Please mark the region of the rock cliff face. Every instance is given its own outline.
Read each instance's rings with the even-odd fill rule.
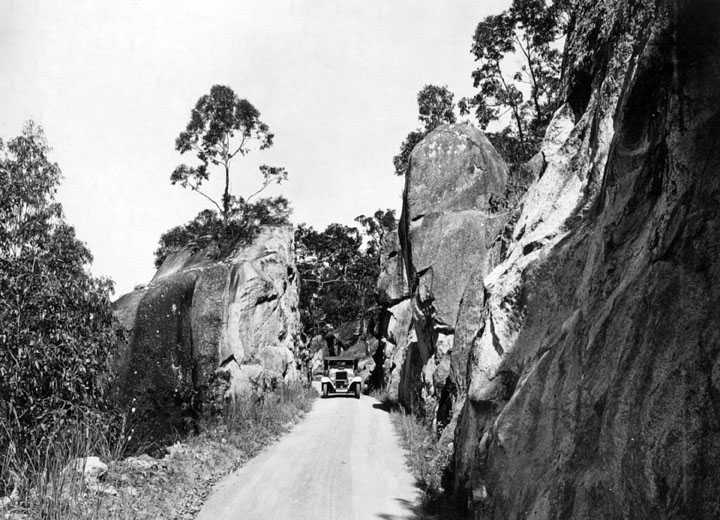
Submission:
[[[458,126],[441,128],[415,149],[407,181],[399,244],[387,246],[385,277],[377,285],[385,310],[381,352],[386,381],[403,402],[445,421],[453,415],[455,493],[466,499],[475,519],[720,519],[720,281],[720,5],[714,0],[625,0],[611,1],[579,0],[574,3],[563,77],[566,103],[556,112],[539,154],[529,166],[535,177],[500,242],[492,243],[505,218],[494,214],[488,192],[501,194],[505,177],[502,163],[484,146],[486,160],[471,171],[498,172],[485,184],[473,185],[468,165],[480,158],[455,163],[446,159],[466,141],[468,129]],[[450,391],[458,393],[454,416]]]
[[[500,264],[484,278],[482,304],[460,316],[456,330],[463,329],[470,355],[467,396],[456,431],[455,488],[469,497],[476,519],[720,518],[720,304],[720,5],[715,1],[580,1],[568,41],[565,74],[567,104],[557,112],[543,145],[545,169],[527,193],[508,248]]]
[[[382,343],[376,354],[376,366],[380,367],[391,396],[408,406],[424,409],[428,415],[444,424],[449,421],[457,392],[456,387],[467,362],[467,349],[454,347],[455,328],[464,292],[472,280],[481,280],[486,270],[486,256],[507,216],[496,210],[504,194],[507,178],[507,168],[485,136],[473,127],[459,124],[442,126],[429,134],[413,151],[406,180],[403,209],[398,234],[387,237],[382,250],[383,265],[378,285],[378,297],[384,309],[381,329]]]
[[[115,304],[115,313],[130,340],[119,359],[122,397],[134,407],[139,416],[145,415],[142,425],[157,435],[163,435],[184,427],[185,423],[201,412],[201,402],[217,397],[218,392],[231,399],[248,387],[251,379],[264,374],[291,380],[297,377],[295,358],[296,340],[300,329],[298,308],[297,275],[294,263],[293,233],[290,228],[268,228],[264,229],[250,246],[239,249],[222,262],[212,261],[202,252],[181,251],[168,257],[146,288],[121,297]]]

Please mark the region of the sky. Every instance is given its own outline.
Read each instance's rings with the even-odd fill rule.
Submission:
[[[408,131],[418,128],[416,93],[426,84],[447,85],[457,99],[473,93],[471,75],[474,65],[470,50],[474,28],[483,17],[506,9],[510,0],[229,0],[225,1],[135,0],[0,0],[0,139],[18,135],[29,118],[42,126],[64,178],[58,195],[68,221],[94,254],[93,273],[116,281],[115,298],[152,279],[155,248],[162,233],[193,218],[210,204],[199,195],[170,184],[169,177],[175,166],[193,159],[174,150],[175,137],[186,127],[193,104],[215,84],[227,85],[257,108],[275,136],[274,147],[254,152],[232,163],[232,191],[239,195],[255,192],[261,178],[257,169],[260,164],[286,167],[289,181],[263,193],[288,197],[294,212],[290,220],[323,229],[332,222],[354,225],[354,217],[381,209],[400,209],[403,180],[394,175],[392,161]],[[218,200],[223,188],[217,171],[206,190]]]

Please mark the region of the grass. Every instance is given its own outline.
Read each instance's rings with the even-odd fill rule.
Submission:
[[[400,437],[406,452],[407,461],[419,488],[423,492],[420,516],[427,520],[436,519],[460,520],[466,518],[458,504],[454,503],[450,496],[449,481],[449,468],[452,461],[453,451],[452,445],[441,443],[439,435],[434,432],[432,427],[425,419],[404,409],[397,401],[393,400],[385,392],[373,393],[390,415],[393,424]]]
[[[17,519],[77,519],[81,520],[190,519],[194,518],[214,484],[221,478],[236,469],[288,430],[309,410],[316,395],[315,390],[297,385],[282,385],[264,392],[251,392],[226,407],[225,413],[204,423],[200,433],[168,448],[168,454],[163,458],[154,458],[144,455],[123,458],[119,456],[123,447],[115,444],[92,441],[87,429],[78,426],[69,429],[53,450],[53,456],[43,453],[26,454],[22,457],[11,450],[0,457],[0,475],[7,476],[14,482],[15,493],[13,502],[0,509],[0,518]],[[88,486],[80,473],[72,469],[76,459],[96,455],[109,465],[99,487]]]

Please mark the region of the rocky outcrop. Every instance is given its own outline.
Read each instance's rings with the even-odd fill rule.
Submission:
[[[154,433],[161,435],[180,429],[199,414],[205,401],[219,397],[232,398],[247,389],[251,381],[262,375],[292,380],[297,377],[295,357],[299,326],[297,275],[294,263],[293,233],[290,228],[265,227],[250,246],[239,248],[223,261],[213,261],[204,253],[184,250],[169,256],[146,288],[121,297],[114,305],[115,313],[129,341],[120,356],[121,396],[143,419],[142,424]]]
[[[714,0],[688,2],[625,0],[610,2],[578,1],[568,42],[565,72],[566,103],[556,114],[543,145],[545,169],[527,193],[503,261],[486,278],[472,309],[461,310],[457,327],[471,348],[467,396],[456,431],[455,488],[468,497],[476,519],[596,519],[708,519],[720,517],[720,308],[720,83],[720,9]]]
[[[400,244],[398,232],[388,232],[382,240],[380,249],[381,265],[376,290],[376,296],[379,303],[385,307],[390,307],[410,297],[410,289],[408,286],[408,278],[405,272],[405,263]]]
[[[378,299],[383,306],[380,347],[375,358],[391,397],[397,398],[406,406],[424,410],[433,418],[441,411],[440,424],[448,423],[457,393],[455,389],[467,358],[467,349],[454,347],[454,335],[464,293],[472,280],[481,280],[486,270],[487,253],[508,217],[499,211],[499,203],[504,195],[507,179],[507,167],[484,135],[472,126],[457,124],[439,127],[428,135],[412,152],[405,186],[403,209],[398,234],[383,244],[381,275],[378,282]]]

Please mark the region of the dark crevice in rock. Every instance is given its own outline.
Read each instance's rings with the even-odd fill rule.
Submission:
[[[416,272],[416,276],[418,279],[423,277],[424,275],[428,273],[432,274],[432,267],[430,266],[417,271]]]
[[[527,255],[536,250],[542,247],[543,243],[538,241],[534,241],[527,244],[523,247],[523,255]]]
[[[458,395],[458,387],[452,379],[451,377],[447,377],[443,385],[438,402],[438,408],[436,414],[438,429],[441,430],[449,424],[453,416],[453,407]]]
[[[496,333],[495,328],[494,322],[491,315],[489,320],[490,326],[490,331],[492,340],[492,344],[495,350],[500,357],[504,354],[504,350]]]
[[[580,119],[587,109],[592,93],[592,77],[587,71],[579,70],[575,72],[568,90],[567,101],[573,112],[576,124]]]
[[[279,295],[275,293],[270,293],[272,294],[264,294],[256,300],[256,305],[259,305],[277,300],[279,297]]]
[[[219,368],[226,368],[229,364],[233,363],[237,364],[237,361],[234,355],[230,355],[230,356],[221,362]]]
[[[514,371],[507,369],[498,372],[495,377],[497,396],[498,400],[506,401],[511,398],[515,391],[519,377]]]
[[[548,165],[548,163],[544,152],[540,151],[542,152],[539,152],[542,158],[542,162],[541,166],[538,171],[536,181],[541,179],[545,173]]]

